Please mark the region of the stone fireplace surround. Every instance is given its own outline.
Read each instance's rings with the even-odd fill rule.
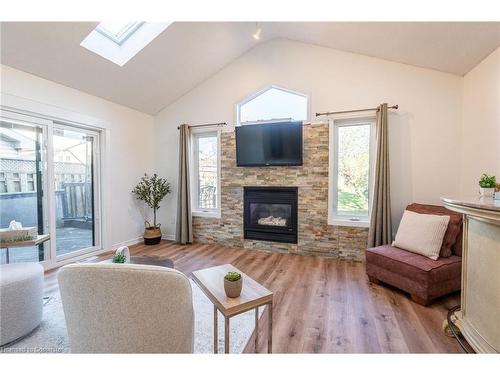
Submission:
[[[367,241],[367,228],[328,225],[328,184],[329,140],[327,124],[313,124],[304,126],[304,164],[300,166],[246,167],[236,167],[236,159],[235,136],[233,131],[221,133],[221,218],[193,217],[193,232],[195,242],[206,243],[215,243],[226,246],[243,248],[326,256],[354,260],[363,260]],[[245,239],[243,222],[244,186],[281,187],[298,186],[298,244]]]

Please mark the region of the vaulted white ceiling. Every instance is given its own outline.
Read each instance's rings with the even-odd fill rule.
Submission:
[[[1,63],[147,113],[154,114],[208,78],[236,58],[256,45],[275,38],[284,38],[328,47],[460,75],[465,74],[500,45],[500,23],[474,22],[444,23],[373,23],[340,22],[320,23],[274,22],[258,23],[262,30],[260,41],[251,38],[257,26],[253,23],[226,23],[220,22],[174,23],[121,68],[80,46],[81,41],[94,29],[97,23],[69,22],[4,22],[1,26]]]

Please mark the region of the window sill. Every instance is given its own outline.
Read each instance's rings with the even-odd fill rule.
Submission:
[[[354,221],[346,219],[333,219],[328,221],[328,225],[336,226],[357,227],[368,228],[370,225],[369,221],[363,220],[358,221]]]
[[[193,211],[192,214],[192,216],[198,217],[215,218],[219,219],[221,218],[221,214],[220,211]]]

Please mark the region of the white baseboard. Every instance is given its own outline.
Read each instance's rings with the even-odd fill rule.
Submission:
[[[91,257],[100,255],[107,252],[113,252],[118,248],[122,246],[130,246],[142,242],[143,236],[117,243],[113,245],[109,248],[105,248],[101,249],[88,253],[83,254],[73,257],[65,259],[54,264],[53,263],[49,264],[48,262],[43,262],[41,263],[45,271],[63,266],[64,265],[76,262]]]
[[[111,246],[111,250],[115,250],[122,246],[129,246],[137,244],[141,242],[142,242],[143,238],[142,235],[141,237],[137,237],[132,239],[117,243]]]
[[[68,264],[91,257],[100,255],[107,252],[112,252],[122,246],[131,246],[143,242],[143,237],[141,236],[135,238],[120,242],[113,245],[109,248],[101,249],[94,251],[90,253],[82,254],[78,256],[66,259],[55,264],[50,264],[46,262],[41,262],[42,266],[43,266],[45,271],[63,266],[63,265]],[[169,234],[171,235],[163,235],[161,239],[170,240],[175,240],[175,235]]]
[[[112,249],[115,250],[120,247],[123,246],[129,246],[134,245],[140,243],[142,243],[143,239],[143,237],[141,236],[136,238],[121,242],[116,244],[112,246]],[[175,241],[175,234],[163,234],[161,239],[166,240]]]
[[[112,251],[113,250],[107,249],[101,249],[88,253],[82,254],[77,256],[68,258],[60,261],[56,263],[50,263],[46,261],[39,263],[44,267],[44,271],[47,271],[53,269],[58,268],[64,265],[74,263],[79,261],[85,259],[103,254],[104,253]]]

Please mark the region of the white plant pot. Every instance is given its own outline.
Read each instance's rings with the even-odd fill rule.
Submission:
[[[494,195],[495,189],[493,188],[480,188],[480,195],[483,197],[493,197]]]

